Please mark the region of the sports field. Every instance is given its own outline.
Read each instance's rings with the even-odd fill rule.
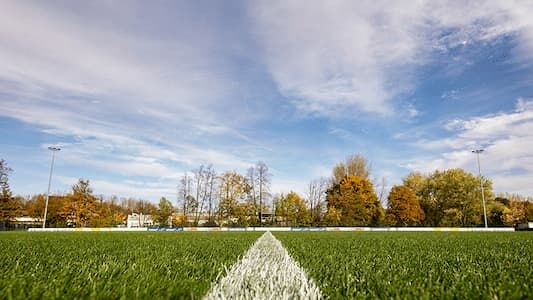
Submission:
[[[276,232],[272,235],[259,232],[158,232],[116,233],[92,232],[66,233],[0,233],[0,299],[91,298],[95,299],[124,298],[150,299],[216,297],[226,292],[252,289],[254,284],[261,285],[260,289],[276,289],[277,285],[282,286],[281,292],[294,291],[311,298],[394,298],[401,299],[458,298],[533,299],[533,234],[508,232],[501,233],[403,232]],[[237,295],[258,295],[245,292]]]
[[[121,232],[37,233],[26,232],[12,233],[0,233],[0,248],[2,252],[0,260],[0,299],[43,299],[60,298],[64,299],[81,298],[106,299],[119,298],[136,299],[200,298],[207,292],[211,283],[226,266],[233,264],[261,234],[252,232],[233,233],[211,232],[186,233],[154,232],[130,233]]]
[[[432,299],[521,299],[533,299],[533,234],[529,232],[512,232],[504,233],[482,232],[368,232],[364,233],[338,232],[325,233],[319,232],[276,233],[276,237],[282,242],[291,254],[318,284],[324,294],[331,298]]]

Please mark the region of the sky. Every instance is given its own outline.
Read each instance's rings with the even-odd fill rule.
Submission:
[[[391,187],[412,171],[430,172],[458,167],[474,173],[478,172],[473,149],[486,149],[480,158],[482,171],[493,183],[494,190],[533,196],[533,1],[494,0],[490,1],[275,1],[0,1],[0,155],[14,171],[9,178],[13,192],[23,195],[46,192],[52,153],[46,147],[54,145],[63,148],[56,156],[52,189],[53,193],[66,193],[79,178],[89,179],[96,194],[142,198],[154,201],[164,196],[175,200],[177,184],[183,173],[209,163],[220,173],[227,170],[242,172],[258,161],[266,162],[272,174],[272,192],[305,191],[309,180],[330,175],[332,167],[348,155],[358,153],[369,159],[372,181]]]

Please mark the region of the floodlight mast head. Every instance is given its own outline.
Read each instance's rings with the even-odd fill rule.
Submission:
[[[51,146],[47,148],[50,150],[53,151],[60,151],[61,149],[59,147]]]
[[[472,150],[472,153],[480,154],[480,153],[484,152],[484,149],[475,149],[477,150]]]

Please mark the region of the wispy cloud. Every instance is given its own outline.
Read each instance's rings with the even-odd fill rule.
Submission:
[[[59,2],[51,3],[3,1],[0,6],[0,114],[35,126],[41,131],[62,140],[74,140],[63,147],[62,158],[72,166],[91,167],[108,174],[124,176],[146,176],[154,178],[173,178],[179,171],[189,169],[203,163],[215,162],[219,168],[244,168],[250,165],[249,156],[227,151],[229,144],[235,152],[242,145],[252,144],[254,140],[237,130],[234,125],[245,126],[240,120],[251,120],[246,114],[234,114],[234,108],[241,105],[240,98],[235,96],[233,71],[223,61],[230,50],[225,52],[222,41],[229,35],[217,36],[211,24],[186,18],[180,28],[169,28],[165,22],[176,15],[165,15],[165,9],[145,9],[133,2],[124,5],[119,3],[106,5],[105,10],[74,6]],[[142,9],[153,20],[152,25],[157,34],[136,23],[136,9]]]
[[[141,182],[128,180],[124,181],[96,179],[89,179],[90,183],[96,195],[104,195],[109,196],[113,195],[121,197],[128,197],[140,199],[153,199],[156,197],[165,197],[171,201],[175,201],[177,194],[176,195],[177,190],[173,184],[169,181],[147,182]],[[79,178],[62,176],[57,176],[56,179],[64,185],[69,186],[76,184]],[[57,191],[61,193],[67,193],[69,190]]]
[[[392,112],[395,106],[393,100],[409,94],[416,84],[416,68],[431,61],[433,55],[474,43],[489,42],[509,34],[518,34],[522,47],[532,50],[533,22],[526,12],[533,9],[530,2],[503,1],[467,1],[458,6],[456,2],[442,1],[412,1],[408,2],[386,1],[336,1],[320,2],[298,1],[269,1],[253,5],[251,10],[258,41],[265,47],[264,59],[280,91],[294,102],[295,107],[308,113],[332,116],[341,114],[354,116],[357,111],[386,114]]]
[[[353,151],[367,151],[372,161],[384,161],[383,168],[388,168],[387,151],[397,146],[386,138],[399,130],[397,143],[416,138],[433,166],[447,166],[453,161],[466,164],[471,157],[461,154],[462,147],[485,146],[492,151],[499,145],[518,143],[530,137],[515,133],[528,129],[531,101],[520,100],[514,112],[493,114],[475,118],[468,114],[458,114],[439,131],[448,131],[446,137],[422,133],[430,126],[439,126],[426,120],[432,114],[417,105],[432,109],[433,98],[410,97],[427,74],[418,74],[422,67],[434,64],[461,66],[453,69],[454,75],[464,71],[472,57],[462,57],[461,51],[512,39],[511,67],[523,68],[531,63],[533,50],[532,3],[523,1],[465,1],[460,5],[446,1],[336,1],[318,2],[300,1],[236,2],[226,3],[168,2],[149,5],[142,1],[73,3],[66,1],[0,1],[0,116],[16,119],[40,133],[42,147],[57,142],[63,145],[60,163],[68,164],[75,178],[75,171],[89,169],[95,183],[102,187],[101,193],[112,192],[112,188],[142,195],[167,191],[182,171],[213,162],[216,169],[244,169],[258,160],[265,160],[276,174],[273,185],[277,188],[304,187],[307,179],[329,173],[329,167]],[[477,88],[459,93],[460,98],[500,97],[493,88]],[[518,74],[516,91],[530,85],[530,75]],[[521,153],[513,153],[506,171],[517,168],[514,158],[523,164]],[[395,149],[394,160],[405,153],[405,149]],[[376,170],[376,174],[390,174],[385,170]],[[462,88],[450,85],[450,92]],[[437,150],[444,156],[432,156]],[[449,119],[439,114],[439,120]]]
[[[342,128],[332,128],[329,130],[329,134],[333,135],[341,139],[342,140],[348,141],[353,140],[355,139],[355,135],[351,132]]]
[[[528,180],[533,180],[533,154],[531,150],[533,146],[533,100],[519,99],[516,104],[516,109],[512,111],[465,119],[458,119],[450,121],[445,127],[452,134],[448,137],[440,139],[418,141],[416,145],[434,153],[441,153],[434,156],[428,155],[418,158],[410,163],[408,167],[414,170],[419,170],[430,172],[436,169],[445,169],[455,167],[467,168],[472,171],[476,170],[475,159],[470,150],[481,148],[485,149],[481,159],[484,173],[494,180],[494,185],[497,190],[533,194],[533,189],[530,184],[523,184]]]

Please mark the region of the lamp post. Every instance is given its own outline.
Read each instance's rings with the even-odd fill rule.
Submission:
[[[481,194],[483,207],[484,218],[484,222],[485,228],[488,228],[487,218],[485,200],[484,194],[483,179],[481,174],[480,161],[479,154],[485,151],[483,150],[485,149],[475,149],[477,150],[473,150],[472,153],[475,153],[477,157],[478,170],[480,181]]]
[[[62,150],[58,147],[51,147],[53,146],[47,148],[51,151],[52,151],[52,159],[49,177],[48,188],[46,196],[45,207],[43,222],[42,228],[44,229],[46,226],[47,211],[49,199],[51,185],[51,181],[52,177],[54,163],[55,157],[55,152]]]

